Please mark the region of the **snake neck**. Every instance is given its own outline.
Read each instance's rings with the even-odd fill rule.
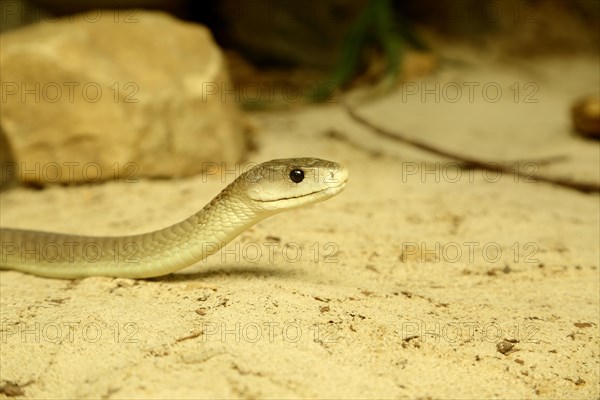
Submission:
[[[257,209],[222,192],[201,210],[185,220],[160,230],[139,236],[140,253],[144,255],[144,259],[140,259],[140,266],[135,273],[135,277],[142,277],[157,276],[176,271],[184,267],[202,260],[215,253],[245,230],[272,214]],[[151,275],[147,275],[145,270],[152,271]],[[174,246],[177,250],[175,255],[173,250]],[[143,267],[148,264],[148,268]]]
[[[216,246],[219,248],[215,252],[251,226],[270,215],[264,211],[258,210],[243,202],[226,195],[223,192],[209,203],[201,210],[189,218],[167,229],[176,231],[180,229],[187,231],[186,240],[192,239],[191,244],[195,245],[203,243],[206,246]],[[205,257],[215,253],[213,252],[208,254],[205,252],[201,255]]]

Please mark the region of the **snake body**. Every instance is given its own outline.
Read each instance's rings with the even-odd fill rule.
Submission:
[[[347,181],[347,170],[337,163],[315,158],[295,158],[274,160],[257,165],[242,174],[203,208],[185,220],[165,228],[148,233],[128,236],[102,237],[70,235],[60,233],[4,228],[0,228],[0,268],[16,270],[40,276],[69,279],[93,276],[102,276],[132,278],[147,278],[168,274],[193,264],[216,252],[246,229],[260,221],[279,212],[326,200],[342,191]]]

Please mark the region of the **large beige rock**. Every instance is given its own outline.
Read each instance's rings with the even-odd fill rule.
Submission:
[[[14,163],[3,165],[3,176],[10,175],[25,181],[54,182],[92,181],[119,178],[160,177],[183,176],[201,172],[206,163],[239,161],[245,149],[244,132],[234,95],[214,90],[232,88],[222,53],[213,40],[209,31],[201,25],[185,23],[163,13],[102,10],[52,21],[46,21],[1,35],[0,57],[1,89],[0,127],[10,145]]]

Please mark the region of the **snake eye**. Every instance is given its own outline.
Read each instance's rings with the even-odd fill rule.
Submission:
[[[289,175],[291,180],[296,183],[300,183],[304,178],[304,172],[301,170],[299,169],[295,169],[291,171]]]

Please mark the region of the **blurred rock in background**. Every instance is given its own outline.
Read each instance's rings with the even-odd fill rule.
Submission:
[[[44,21],[4,33],[1,38],[0,58],[2,106],[0,110],[0,125],[12,151],[13,163],[3,173],[24,181],[35,181],[39,183],[98,181],[117,178],[174,177],[200,173],[209,162],[238,162],[245,153],[244,129],[234,96],[224,94],[233,91],[222,52],[215,43],[209,30],[202,26],[181,21],[163,12],[99,10],[52,21]]]

